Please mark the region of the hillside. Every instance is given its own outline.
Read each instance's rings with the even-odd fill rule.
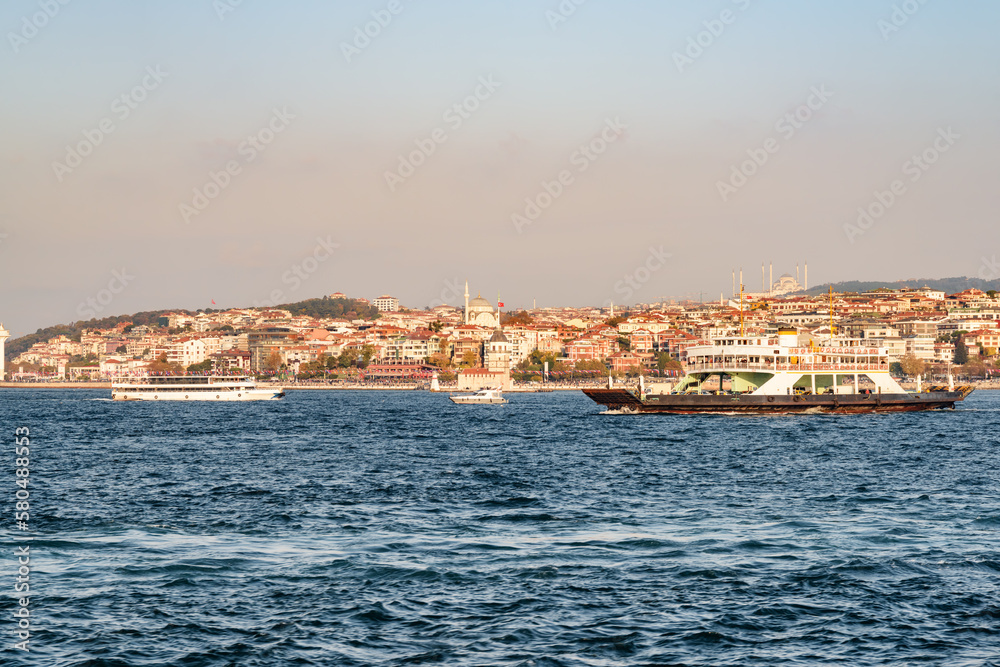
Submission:
[[[941,290],[948,294],[956,293],[971,288],[977,288],[984,291],[993,290],[1000,290],[1000,279],[987,281],[976,278],[963,277],[957,277],[936,279],[926,278],[891,281],[848,281],[818,285],[800,293],[813,296],[828,292],[832,285],[834,292],[844,293],[849,292],[857,293],[881,288],[900,289],[905,287],[912,288],[917,288],[926,286],[932,289]]]
[[[9,360],[19,355],[38,342],[43,342],[59,335],[64,335],[78,342],[84,329],[110,329],[123,322],[130,322],[136,325],[158,326],[158,318],[167,313],[191,314],[223,312],[219,309],[201,309],[194,311],[183,309],[164,309],[153,311],[145,311],[129,315],[120,315],[56,325],[40,329],[33,333],[8,341],[5,350],[5,357]],[[289,311],[293,315],[298,315],[317,318],[343,318],[372,320],[379,316],[376,307],[351,299],[332,299],[321,297],[292,303],[277,305],[275,308]]]

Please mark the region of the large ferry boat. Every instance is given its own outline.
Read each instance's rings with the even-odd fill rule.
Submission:
[[[800,412],[827,412],[848,413],[914,411],[952,408],[974,390],[971,386],[955,387],[949,377],[949,386],[918,387],[917,392],[908,392],[890,375],[888,351],[863,339],[837,338],[813,339],[805,346],[800,345],[797,330],[779,330],[777,337],[746,335],[725,336],[713,339],[711,344],[688,347],[686,374],[668,393],[631,392],[621,388],[583,389],[586,395],[612,410],[630,413],[732,413],[755,412],[779,413]],[[723,379],[729,379],[730,390],[723,391]]]
[[[248,376],[129,376],[112,378],[112,399],[118,401],[146,400],[161,401],[244,401],[281,399],[285,394],[283,388],[258,388],[254,379]]]

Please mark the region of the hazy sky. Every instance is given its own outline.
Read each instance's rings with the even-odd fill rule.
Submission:
[[[386,0],[349,2],[236,0],[128,1],[7,0],[1,5],[0,318],[16,336],[56,323],[139,310],[238,306],[298,300],[338,291],[369,298],[390,292],[408,306],[461,302],[460,282],[509,307],[625,303],[730,291],[732,268],[743,266],[748,288],[760,289],[760,262],[773,260],[776,276],[808,260],[811,282],[978,274],[984,257],[999,255],[997,161],[1000,150],[1000,4],[992,1],[894,0],[530,1]],[[859,222],[859,206],[876,214]]]

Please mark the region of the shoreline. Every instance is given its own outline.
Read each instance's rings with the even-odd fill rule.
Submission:
[[[392,386],[370,385],[336,385],[293,383],[289,384],[271,383],[257,383],[258,388],[275,388],[280,387],[287,391],[305,391],[309,390],[328,391],[348,390],[355,391],[426,391],[430,393],[444,393],[467,392],[453,387],[442,387],[438,392],[432,392],[424,387],[412,386]],[[0,389],[104,389],[111,391],[111,382],[0,382]],[[553,385],[536,388],[525,388],[515,387],[504,393],[547,393],[553,391],[571,391],[586,388],[599,388],[605,386],[604,382],[591,385],[557,386]]]
[[[424,387],[412,386],[389,386],[352,384],[348,385],[337,385],[294,383],[289,384],[269,383],[257,383],[259,388],[282,388],[286,391],[305,391],[309,390],[324,391],[426,391],[430,393],[461,393],[466,392],[455,387],[443,387],[436,392],[432,392]],[[0,382],[0,389],[104,389],[111,391],[111,382]],[[514,387],[504,393],[547,393],[555,391],[574,391],[595,388],[603,388],[607,386],[604,382],[583,385],[561,386],[552,384],[536,387]],[[1000,381],[972,383],[976,391],[1000,390]],[[636,389],[637,383],[616,383],[617,388]],[[903,385],[910,391],[915,390],[915,386]]]

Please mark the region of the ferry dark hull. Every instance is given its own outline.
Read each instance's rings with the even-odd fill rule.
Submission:
[[[911,394],[882,395],[876,394],[768,396],[759,396],[747,394],[735,395],[676,394],[652,396],[643,401],[625,389],[582,389],[584,393],[594,401],[612,410],[628,413],[691,414],[704,413],[766,413],[775,414],[815,412],[840,413],[902,412],[951,409],[972,392],[972,387],[962,387],[952,391],[940,391]]]

